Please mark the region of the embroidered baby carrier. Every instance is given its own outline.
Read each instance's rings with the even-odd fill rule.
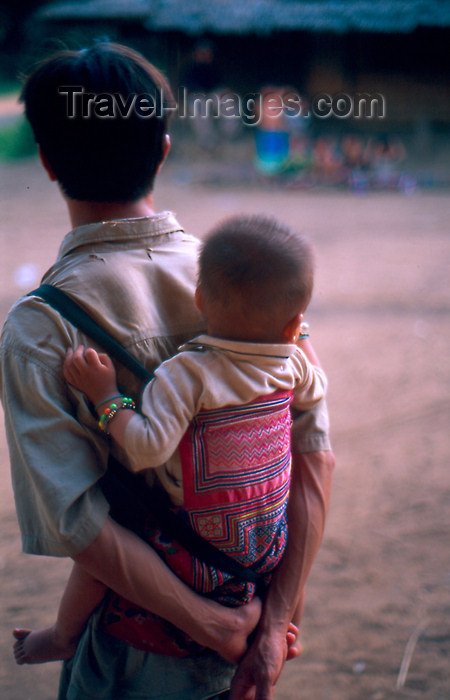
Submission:
[[[249,602],[257,590],[262,595],[270,580],[270,575],[279,562],[284,552],[287,538],[286,508],[290,473],[290,392],[278,392],[244,405],[203,411],[194,417],[179,446],[183,476],[184,507],[176,509],[178,516],[186,520],[197,533],[229,556],[260,576],[259,585],[204,562],[167,534],[157,521],[147,517],[145,537],[180,578],[197,591],[225,605],[234,606]],[[201,650],[189,637],[154,615],[139,609],[113,593],[104,620],[108,632],[136,647],[158,653],[177,656]]]
[[[193,420],[179,446],[183,475],[184,510],[193,529],[231,557],[261,574],[269,573],[278,562],[285,545],[285,512],[289,486],[290,464],[290,392],[279,392],[269,396],[261,397],[246,405],[234,406],[200,412]],[[229,574],[225,574],[196,560],[194,567],[192,585],[205,594],[213,590],[223,603],[247,602],[254,593],[255,584],[243,581],[228,602],[227,585],[221,594],[217,589],[232,578]]]
[[[111,458],[102,487],[111,505],[112,517],[136,532],[152,546],[179,577],[198,592],[226,605],[234,606],[249,602],[257,591],[262,596],[270,580],[270,576],[284,553],[287,537],[286,509],[290,471],[290,414],[291,392],[277,392],[259,398],[249,404],[202,411],[193,419],[179,445],[183,477],[184,508],[172,507],[165,492],[156,495]],[[203,648],[167,621],[134,605],[111,591],[103,615],[104,628],[111,634],[140,649],[172,656],[202,653]],[[151,378],[148,372],[59,289],[45,286],[31,293],[42,297],[146,382]]]

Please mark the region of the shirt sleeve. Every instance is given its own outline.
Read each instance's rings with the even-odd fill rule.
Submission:
[[[325,396],[327,388],[327,379],[323,369],[312,364],[306,357],[301,349],[297,348],[295,354],[290,357],[291,361],[297,369],[298,376],[301,377],[294,391],[292,407],[300,411],[304,411],[312,408]]]
[[[155,372],[155,377],[143,390],[141,413],[134,414],[126,427],[124,448],[127,454],[130,469],[135,472],[160,466],[174,453],[190,422],[195,414],[200,410],[205,383],[203,378],[201,365],[191,359],[195,353],[183,352],[163,363]]]
[[[13,487],[24,552],[56,556],[72,556],[83,550],[93,541],[104,525],[110,508],[97,484],[106,467],[108,449],[107,442],[96,434],[94,419],[80,394],[66,386],[62,376],[62,364],[65,348],[82,339],[70,338],[68,329],[53,317],[52,310],[42,304],[40,313],[35,309],[29,310],[36,302],[30,301],[14,312],[7,321],[3,332],[0,360],[0,385],[10,457]],[[81,425],[80,420],[86,421],[88,425]]]
[[[293,357],[304,366],[304,380],[294,392],[294,398],[292,404],[293,423],[291,433],[291,443],[293,451],[300,453],[304,453],[320,451],[327,451],[331,449],[329,438],[329,421],[328,410],[325,397],[328,384],[327,378],[322,368],[316,366],[309,362],[299,348]]]

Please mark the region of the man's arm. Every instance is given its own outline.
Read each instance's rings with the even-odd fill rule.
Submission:
[[[288,508],[289,536],[285,555],[272,580],[265,603],[261,620],[254,640],[239,667],[233,681],[230,700],[270,700],[287,656],[286,631],[301,597],[308,574],[321,543],[329,501],[334,463],[334,457],[332,451],[293,454],[292,480]]]
[[[78,555],[73,556],[74,561],[92,576],[135,604],[157,614],[192,636],[198,643],[217,651],[230,663],[236,664],[247,649],[247,638],[256,625],[260,615],[260,603],[257,599],[243,608],[231,608],[223,606],[198,594],[184,583],[172,572],[155,551],[136,535],[108,518],[104,527],[92,543]]]

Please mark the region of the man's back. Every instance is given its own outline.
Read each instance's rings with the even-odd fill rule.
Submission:
[[[95,418],[78,393],[63,386],[62,363],[67,348],[90,341],[42,301],[35,298],[27,298],[18,302],[10,313],[3,332],[1,378],[4,404],[16,418],[7,422],[14,485],[25,551],[55,555],[71,555],[74,549],[83,548],[98,525],[97,517],[104,518],[106,506],[100,493],[92,488],[106,466],[108,444],[98,432]],[[163,214],[143,219],[85,226],[73,230],[64,240],[58,260],[44,277],[44,283],[57,285],[72,296],[109,332],[151,370],[175,352],[179,344],[202,330],[203,322],[194,305],[198,240],[184,233],[172,215]],[[140,391],[137,380],[126,370],[118,368],[120,381],[137,399]],[[37,479],[47,497],[36,500],[34,485]]]

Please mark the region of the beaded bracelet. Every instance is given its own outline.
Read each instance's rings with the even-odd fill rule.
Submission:
[[[97,411],[99,407],[105,403],[106,403],[113,400],[113,399],[122,398],[122,394],[115,394],[113,395],[108,397],[100,401],[95,405],[94,410]]]
[[[303,340],[309,337],[309,323],[305,322],[302,322],[300,326],[300,333],[298,337],[298,340]]]
[[[123,396],[122,399],[122,403],[120,406],[115,403],[111,403],[109,407],[105,409],[104,413],[101,416],[98,423],[99,428],[104,432],[108,434],[107,426],[112,420],[118,411],[122,409],[128,409],[135,410],[136,407],[134,402],[131,398]]]

